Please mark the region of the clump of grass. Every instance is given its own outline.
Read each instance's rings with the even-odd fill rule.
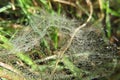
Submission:
[[[6,10],[11,8],[13,11],[13,6],[17,8],[21,8],[18,10],[21,10],[20,14],[24,16],[24,17],[17,16],[20,18],[17,22],[23,23],[20,21],[25,21],[24,19],[26,18],[29,23],[30,24],[26,27],[22,26],[19,30],[17,29],[16,28],[16,24],[14,24],[15,21],[11,20],[13,22],[10,22],[8,26],[9,27],[10,27],[12,23],[12,30],[14,27],[14,30],[10,31],[9,30],[4,32],[3,28],[0,29],[0,47],[1,57],[2,57],[6,58],[2,55],[8,55],[6,56],[13,55],[17,57],[17,58],[14,64],[13,64],[14,60],[10,62],[9,57],[5,57],[8,59],[5,59],[7,64],[9,63],[14,66],[17,70],[24,74],[23,75],[26,80],[33,79],[37,80],[39,78],[45,79],[45,77],[53,79],[63,79],[59,76],[62,75],[64,79],[69,79],[66,77],[75,77],[81,79],[83,75],[88,75],[87,78],[88,80],[100,75],[104,72],[103,77],[104,75],[106,76],[110,74],[114,71],[114,67],[116,67],[117,66],[113,63],[116,63],[116,54],[114,53],[117,53],[115,47],[108,44],[104,42],[104,40],[98,35],[102,35],[101,33],[97,34],[95,29],[89,28],[83,29],[78,31],[73,39],[72,44],[64,55],[60,60],[56,67],[55,76],[51,76],[51,73],[53,70],[57,60],[58,60],[58,56],[60,57],[58,53],[61,53],[64,49],[75,30],[80,23],[74,19],[69,19],[74,17],[75,14],[77,18],[82,18],[81,22],[83,22],[86,17],[87,14],[88,17],[89,15],[89,11],[84,5],[84,1],[78,1],[80,0],[72,1],[65,1],[61,2],[60,0],[56,1],[33,0],[29,1],[25,0],[17,0],[17,2],[15,1],[15,4],[9,5],[2,8],[0,10],[2,12],[6,11]],[[102,3],[106,12],[106,24],[108,32],[107,33],[108,37],[112,36],[111,35],[111,32],[110,13],[114,14],[114,12],[110,9],[109,5],[109,1],[105,2],[107,3]],[[6,39],[6,32],[10,33],[10,39],[7,37]],[[70,73],[69,75],[64,69],[68,69]],[[89,71],[89,67],[92,68],[94,67],[93,71]],[[64,13],[66,13],[67,17],[66,16],[62,16],[60,15]],[[113,70],[106,71],[106,68],[110,69],[112,68]],[[42,9],[38,6],[42,6],[46,8]],[[19,65],[21,67],[15,67],[15,64]],[[92,3],[94,5],[98,1],[96,1]],[[94,7],[94,10],[99,9],[99,7],[97,8]],[[97,48],[94,46],[99,46],[101,48]],[[96,17],[96,13],[92,14]],[[99,61],[100,65],[96,63]],[[29,75],[30,73],[32,76],[31,78]],[[97,18],[93,18],[91,15],[92,19],[96,19]],[[82,15],[84,15],[86,16],[82,17]],[[17,28],[19,27],[17,24]],[[55,5],[56,7],[52,6]],[[99,18],[98,14],[97,17]],[[98,59],[94,58],[97,57]],[[106,59],[107,57],[107,60],[103,60]],[[97,3],[100,4],[100,2]],[[54,12],[57,11],[57,13]],[[105,64],[108,63],[108,65]],[[86,9],[87,11],[84,10]],[[102,26],[101,22],[100,23]],[[62,64],[59,63],[61,62]]]

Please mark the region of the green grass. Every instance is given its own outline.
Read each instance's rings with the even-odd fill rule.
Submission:
[[[23,52],[16,51],[16,49],[12,43],[10,41],[16,37],[17,36],[16,34],[23,30],[26,25],[22,24],[25,22],[31,24],[33,23],[34,25],[34,22],[32,18],[33,15],[39,14],[39,11],[43,9],[52,15],[56,14],[57,13],[59,15],[64,15],[68,17],[66,18],[72,19],[70,18],[74,19],[75,18],[84,22],[84,19],[89,16],[89,9],[88,11],[84,5],[83,7],[83,4],[87,6],[88,6],[84,1],[80,0],[76,0],[75,2],[70,2],[76,4],[77,2],[77,6],[75,7],[74,7],[71,5],[64,2],[65,3],[50,1],[52,0],[15,0],[17,1],[12,0],[15,2],[10,2],[6,5],[1,7],[0,10],[1,15],[3,14],[4,16],[6,15],[10,16],[12,15],[13,17],[9,19],[7,17],[0,16],[0,49],[1,51],[4,49],[9,52],[10,52],[14,53],[17,58],[19,58],[20,62],[24,63],[27,68],[31,69],[36,72],[38,69],[38,73],[40,73],[47,74],[43,71],[47,71],[50,67],[51,73],[52,71],[51,69],[54,69],[53,65],[54,66],[57,59],[51,59],[42,63],[35,63],[35,60],[30,56],[32,52],[32,55],[35,59],[36,58],[35,54],[38,53],[37,56],[38,58],[38,56],[42,59],[54,55],[55,50],[56,52],[59,51],[59,30],[59,26],[49,26],[48,25],[49,29],[46,36],[41,39],[41,44],[37,44],[39,45],[42,45],[43,50],[42,50],[38,47],[34,46],[35,49],[33,49],[32,49],[33,51],[31,51]],[[110,39],[113,34],[112,29],[113,31],[111,16],[120,18],[119,12],[120,14],[120,10],[118,6],[116,10],[113,8],[115,7],[110,5],[110,1],[108,0],[104,1],[102,0],[102,9],[104,13],[105,16],[105,20],[103,20],[105,24],[102,24],[106,26],[107,37]],[[77,72],[80,75],[82,75],[81,70],[77,70],[79,69],[70,61],[68,57],[64,56],[63,57],[63,62],[64,66],[58,65],[57,70],[62,72],[64,68],[65,68],[69,69],[74,76],[78,76]],[[97,16],[96,18],[92,17],[96,20],[90,22],[95,22],[99,16],[99,10],[98,12],[100,6],[94,6],[94,12],[93,16]],[[27,25],[30,27],[41,36],[41,32],[37,29],[37,26],[31,26]],[[14,28],[14,26],[16,26],[16,24],[21,26],[23,28],[16,27],[18,28]],[[13,7],[14,5],[16,9],[14,12]],[[38,4],[36,5],[35,6],[35,1]],[[14,16],[18,18],[13,19]],[[120,4],[119,0],[116,1]],[[4,54],[5,53],[1,53],[0,51],[0,54]],[[36,53],[33,52],[34,50],[35,50]],[[95,4],[93,1],[93,5]],[[50,19],[51,21],[53,20],[51,19]],[[2,79],[5,80],[7,79]],[[68,9],[69,7],[69,11]],[[85,11],[86,9],[86,13]],[[120,31],[119,29],[118,31]],[[8,53],[7,55],[9,55]],[[95,8],[96,7],[98,8]],[[81,9],[83,10],[80,10]],[[40,72],[41,71],[43,72]]]

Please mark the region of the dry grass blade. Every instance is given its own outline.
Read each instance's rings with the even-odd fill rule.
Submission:
[[[19,72],[19,71],[15,69],[11,66],[5,63],[1,62],[0,61],[0,66],[4,68],[1,70],[0,71],[0,78],[2,78],[6,80],[6,79],[9,80],[26,80]]]
[[[75,30],[71,37],[71,39],[70,39],[68,44],[67,44],[65,49],[61,52],[61,51],[57,53],[59,54],[58,57],[59,57],[57,61],[56,62],[54,70],[52,72],[51,76],[53,76],[56,70],[57,66],[60,61],[61,57],[63,57],[63,56],[65,52],[70,46],[74,37],[79,30],[87,25],[87,23],[91,20],[93,12],[93,8],[92,4],[90,0],[86,0],[87,3],[90,7],[90,14],[88,18],[85,23],[80,26],[77,28]]]
[[[73,3],[68,1],[60,0],[54,0],[52,1],[57,2],[69,5],[75,7],[77,6]]]
[[[0,66],[13,72],[17,74],[19,74],[14,68],[9,65],[6,64],[2,62],[0,62]]]

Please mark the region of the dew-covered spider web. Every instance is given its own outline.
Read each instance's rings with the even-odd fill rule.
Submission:
[[[25,64],[23,65],[18,57],[14,56],[17,54],[20,54],[21,52],[25,54],[30,52],[33,50],[39,50],[39,52],[43,52],[41,53],[46,55],[43,57],[36,58],[35,60],[39,60],[46,57],[54,55],[58,55],[54,53],[60,51],[63,46],[67,45],[74,31],[80,24],[80,22],[74,19],[68,19],[64,16],[62,16],[55,14],[50,14],[45,11],[40,11],[40,14],[33,15],[31,16],[30,25],[27,25],[29,26],[23,28],[16,33],[14,39],[13,37],[10,41],[13,47],[11,50],[8,50],[2,49],[1,52],[0,60],[7,64],[14,66],[15,68],[16,69],[22,73],[26,80],[48,80],[50,76],[51,80],[70,80],[74,78],[75,80],[79,79],[77,77],[77,76],[74,77],[74,76],[70,71],[64,64],[64,60],[62,63],[62,67],[60,64],[60,69],[62,70],[56,70],[55,74],[51,77],[50,75],[53,69],[53,65],[52,64],[48,64],[50,63],[49,60],[41,64],[42,63],[35,63],[40,67],[42,67],[42,65],[45,69],[42,73],[36,72],[30,70],[30,64],[28,68]],[[117,53],[116,46],[109,43],[109,41],[106,42],[103,36],[103,34],[100,28],[98,27],[88,27],[86,26],[77,32],[77,34],[75,35],[71,45],[67,51],[65,53],[65,57],[66,55],[69,60],[69,61],[73,63],[74,66],[82,71],[83,77],[81,78],[85,78],[89,77],[89,80],[98,77],[102,76],[107,76],[113,73],[116,66],[117,60]],[[59,37],[57,44],[58,42],[58,48],[56,49],[52,49],[53,46],[51,38],[50,39],[51,28],[55,27],[58,31],[58,36],[56,37]],[[47,42],[47,44],[48,48],[46,46],[40,45],[43,40],[44,38]],[[44,49],[44,47],[47,48],[47,49]]]

